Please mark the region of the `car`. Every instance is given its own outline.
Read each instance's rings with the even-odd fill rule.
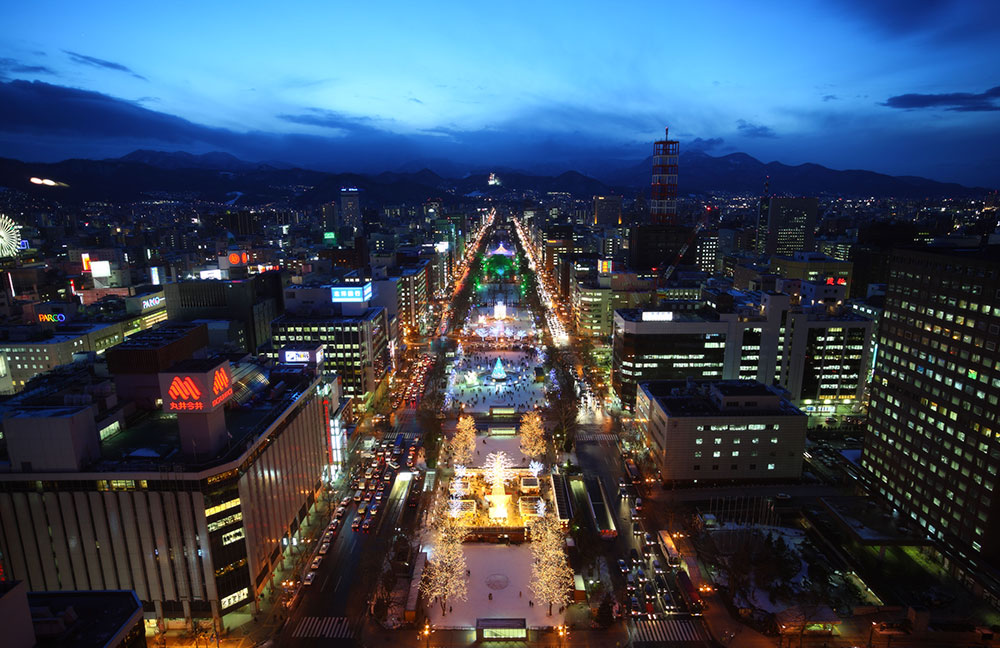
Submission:
[[[318,549],[320,555],[324,555],[329,551],[330,545],[329,543],[325,542],[320,545],[319,551]]]
[[[335,510],[334,517],[335,521],[340,519],[346,512],[346,507],[342,505]]]
[[[637,570],[637,574],[638,580],[641,583],[647,582],[648,580],[644,570],[640,566]]]
[[[337,519],[332,522],[328,528],[328,532],[335,533],[339,530],[341,523],[341,519]]]
[[[646,532],[643,537],[644,537],[644,543],[646,546],[650,546],[655,544],[655,541],[650,533]]]
[[[366,518],[361,527],[362,531],[367,532],[371,529],[372,521],[370,517]]]
[[[353,497],[354,501],[358,502],[362,499],[363,495],[363,491],[359,489],[355,493]]]
[[[790,495],[786,493],[779,493],[776,495],[776,499],[782,501],[786,501],[791,499],[791,495]]]
[[[637,511],[641,511],[642,509],[642,499],[636,496],[635,501],[635,507]]]
[[[654,580],[655,585],[658,591],[663,592],[667,592],[668,588],[666,580],[664,576],[657,574]]]
[[[364,502],[359,505],[357,515],[363,517],[368,507],[368,502]]]
[[[334,537],[334,533],[332,531],[328,531],[324,534],[323,538],[323,542],[330,542],[332,541]]]
[[[637,549],[631,549],[629,554],[632,566],[639,565],[640,559]]]
[[[383,498],[384,494],[384,490],[380,490],[376,492],[375,499],[376,502],[381,502]]]
[[[632,596],[630,600],[630,608],[632,616],[637,617],[641,614],[641,610],[637,596]]]
[[[378,504],[374,504],[370,507],[369,512],[369,516],[374,517],[376,516],[380,509],[380,508]]]
[[[355,516],[354,520],[352,522],[352,530],[357,531],[360,527],[362,522],[362,518],[358,516]]]
[[[625,560],[619,558],[618,563],[620,569],[623,574],[627,574],[629,571],[629,569]]]
[[[636,589],[636,580],[634,575],[629,572],[626,576],[626,586],[627,590],[632,591]]]
[[[322,556],[316,556],[312,562],[311,565],[311,569],[315,570],[318,569],[322,561]]]
[[[311,585],[314,580],[316,575],[314,571],[311,571],[304,576],[303,583],[306,585]]]
[[[346,508],[352,502],[351,497],[348,496],[343,498],[340,502],[340,506]]]
[[[664,571],[660,562],[658,559],[654,558],[652,562],[653,573],[658,574],[663,574]]]

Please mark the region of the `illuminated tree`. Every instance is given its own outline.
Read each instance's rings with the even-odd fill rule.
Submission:
[[[574,585],[574,572],[568,564],[564,548],[564,535],[561,524],[553,515],[546,515],[535,520],[531,527],[531,547],[534,557],[530,587],[538,600],[548,604],[548,616],[552,614],[553,605],[566,606],[570,600],[570,593]]]
[[[491,486],[494,494],[503,494],[505,482],[510,478],[510,471],[512,463],[508,455],[502,451],[488,454],[484,469],[484,478]]]
[[[529,411],[522,416],[520,430],[520,443],[522,452],[529,457],[534,458],[545,455],[547,448],[547,443],[545,437],[545,431],[540,414],[536,411]]]
[[[444,516],[436,519],[429,560],[421,584],[422,593],[430,600],[436,600],[441,606],[443,616],[447,613],[448,601],[467,600],[467,566],[462,548],[467,532],[453,517]]]
[[[536,460],[532,460],[529,464],[529,470],[533,476],[537,479],[544,467],[542,463]]]
[[[459,419],[456,431],[451,442],[451,449],[453,461],[458,464],[467,465],[472,461],[476,447],[476,428],[474,416],[469,415],[463,415]]]

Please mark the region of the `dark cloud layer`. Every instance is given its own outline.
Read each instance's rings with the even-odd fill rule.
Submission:
[[[684,143],[684,150],[693,151],[708,151],[720,148],[724,143],[724,138],[711,138],[705,139],[698,137],[688,142]]]
[[[0,58],[0,79],[6,78],[8,74],[42,74],[55,75],[56,73],[51,69],[45,66],[27,63],[10,58]]]
[[[84,65],[116,71],[123,72],[141,80],[147,81],[146,77],[140,75],[132,70],[128,67],[122,64],[78,53],[66,50],[62,50],[75,62]]]
[[[906,94],[890,97],[883,105],[894,108],[903,109],[942,108],[950,111],[967,112],[1000,111],[1000,85],[981,93]]]
[[[777,138],[777,134],[770,127],[762,125],[755,124],[746,120],[741,119],[736,122],[738,132],[746,137],[755,138]]]

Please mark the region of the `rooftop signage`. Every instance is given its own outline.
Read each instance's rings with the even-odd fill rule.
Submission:
[[[214,411],[224,404],[233,394],[232,380],[228,360],[206,371],[169,371],[160,374],[160,384],[164,412],[193,413],[206,413]]]
[[[364,302],[368,301],[372,299],[373,291],[371,281],[361,285],[339,285],[331,287],[331,301],[335,303]]]
[[[674,313],[671,311],[642,311],[642,321],[673,321]]]

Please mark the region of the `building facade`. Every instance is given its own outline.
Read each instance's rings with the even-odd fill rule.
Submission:
[[[640,383],[637,395],[636,418],[664,483],[774,480],[794,480],[801,476],[806,434],[806,416],[775,390],[755,381],[660,381]]]
[[[872,385],[871,406],[861,465],[868,471],[871,491],[938,541],[945,551],[947,561],[965,580],[985,578],[988,570],[975,568],[981,563],[1000,568],[1000,499],[996,496],[1000,466],[1000,264],[1000,250],[993,248],[980,251],[894,251],[890,256],[889,280],[879,332],[879,352]],[[996,585],[980,581],[995,604],[1000,601]]]

